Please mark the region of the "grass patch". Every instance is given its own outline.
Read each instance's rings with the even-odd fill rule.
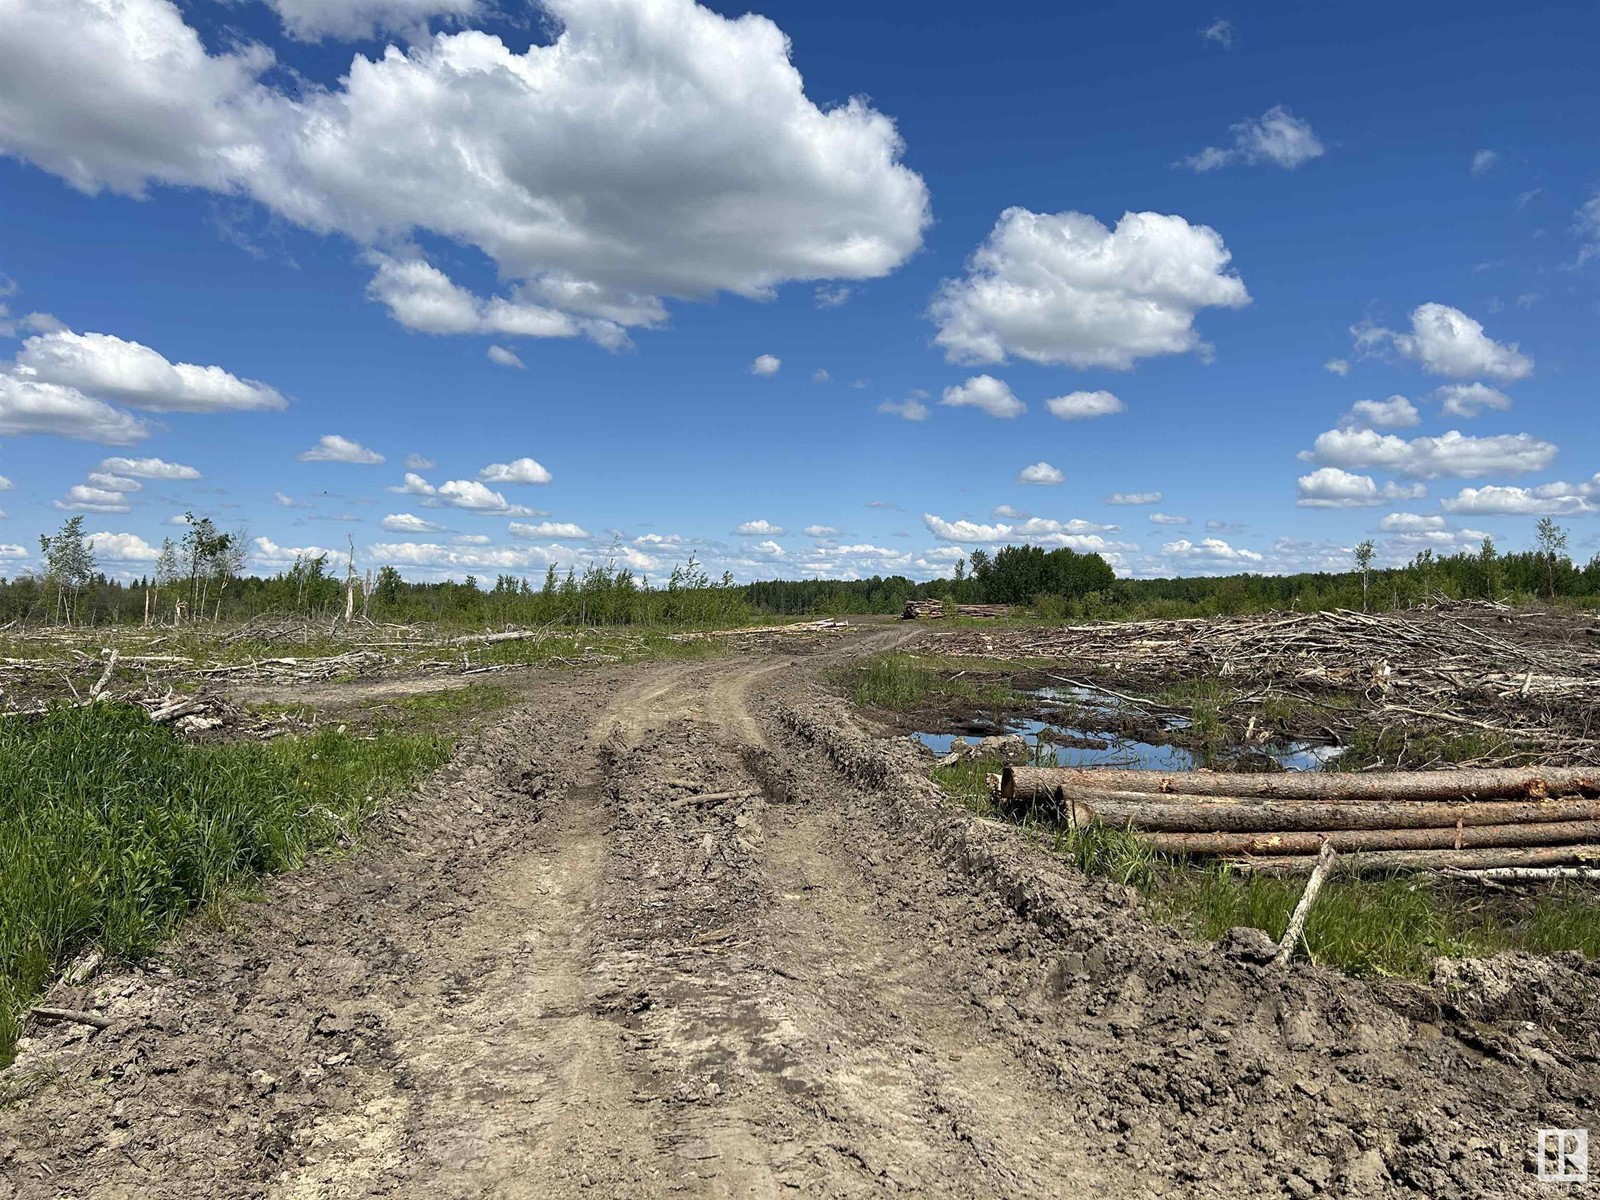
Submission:
[[[1326,885],[1308,920],[1300,953],[1356,976],[1426,978],[1436,956],[1481,957],[1509,949],[1551,953],[1574,950],[1600,960],[1600,890],[1563,881],[1532,896],[1491,894],[1435,876],[1397,872],[1384,878],[1336,877]],[[1255,927],[1280,940],[1304,887],[1304,879],[1246,875],[1225,867],[1195,864],[1153,852],[1125,830],[1103,826],[1067,830],[1040,813],[1001,814],[989,798],[985,777],[1003,766],[991,758],[935,768],[930,774],[946,793],[978,815],[1010,819],[1030,831],[1040,843],[1088,873],[1136,887],[1154,911],[1200,939],[1217,940],[1233,926]]]
[[[916,710],[932,699],[961,701],[999,709],[1014,703],[1015,695],[1009,684],[1001,680],[952,676],[942,662],[903,652],[888,652],[870,657],[847,673],[843,681],[848,686],[856,705],[900,712]]]
[[[1348,770],[1377,765],[1413,769],[1440,766],[1472,764],[1489,758],[1497,765],[1521,765],[1539,761],[1543,752],[1537,744],[1518,742],[1486,732],[1455,732],[1439,729],[1382,727],[1367,722],[1357,727],[1346,739],[1346,749],[1334,768]]]
[[[259,743],[188,746],[133,706],[95,705],[0,722],[0,913],[0,1063],[9,1061],[19,1029],[19,1013],[84,945],[97,942],[113,958],[132,959],[151,952],[192,909],[213,907],[264,874],[294,867],[314,852],[352,840],[386,797],[409,787],[449,755],[444,739],[388,732],[361,739],[331,729]]]
[[[405,721],[426,724],[442,720],[466,719],[494,712],[515,702],[517,698],[506,688],[491,684],[471,684],[465,686],[448,688],[406,696],[392,702]]]

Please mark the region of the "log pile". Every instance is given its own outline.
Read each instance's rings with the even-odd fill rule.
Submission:
[[[1505,614],[1492,613],[1493,628],[1471,622],[1456,607],[1375,615],[1343,610],[1213,619],[1185,619],[1035,628],[953,631],[941,637],[939,651],[945,655],[1068,660],[1078,673],[1126,679],[1220,678],[1233,685],[1241,714],[1276,697],[1293,697],[1320,711],[1325,726],[1341,737],[1363,721],[1403,731],[1419,727],[1448,728],[1457,734],[1482,734],[1496,749],[1484,761],[1505,761],[1536,747],[1542,759],[1600,763],[1600,737],[1591,736],[1592,715],[1600,698],[1600,655],[1586,638],[1559,645],[1513,642],[1497,630]]]
[[[1324,845],[1340,852],[1339,871],[1374,873],[1396,869],[1465,870],[1600,865],[1600,769],[1559,767],[1354,774],[1306,772],[1267,774],[1007,767],[990,781],[998,803],[1036,808],[1073,827],[1100,824],[1126,828],[1140,841],[1159,853],[1219,860],[1255,871],[1302,872],[1311,870]]]
[[[909,599],[905,603],[902,613],[903,620],[930,619],[939,619],[950,615],[984,619],[1002,618],[1010,614],[1012,606],[1001,604],[951,604],[938,599],[926,600]]]

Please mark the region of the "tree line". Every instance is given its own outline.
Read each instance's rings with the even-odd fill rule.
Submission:
[[[1441,597],[1516,600],[1531,598],[1600,602],[1600,554],[1580,568],[1567,554],[1568,533],[1547,517],[1537,526],[1534,550],[1502,554],[1488,537],[1476,551],[1439,555],[1426,549],[1402,567],[1376,568],[1373,542],[1355,547],[1349,571],[1119,580],[1101,555],[1027,545],[975,551],[953,563],[950,576],[920,582],[898,574],[854,580],[776,579],[739,585],[726,574],[715,580],[693,557],[656,583],[610,559],[563,572],[551,565],[541,580],[505,573],[492,580],[407,581],[393,565],[357,572],[354,549],[342,565],[325,554],[303,555],[272,576],[242,574],[247,538],[190,515],[181,538],[164,540],[151,575],[126,582],[101,573],[80,516],[40,540],[42,569],[0,581],[0,620],[77,624],[217,622],[277,612],[333,621],[354,619],[535,625],[735,625],[756,616],[896,614],[910,598],[1026,606],[1043,617],[1062,619],[1216,615],[1291,608],[1401,608]]]

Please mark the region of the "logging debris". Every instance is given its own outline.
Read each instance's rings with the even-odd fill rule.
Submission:
[[[1270,711],[1262,706],[1286,701],[1301,704],[1325,730],[1345,740],[1361,725],[1400,733],[1447,728],[1482,735],[1493,745],[1482,763],[1537,759],[1600,765],[1600,739],[1590,730],[1600,694],[1600,652],[1576,627],[1562,629],[1559,637],[1512,638],[1504,632],[1502,622],[1537,618],[1543,614],[1509,614],[1494,606],[1454,604],[1372,615],[1349,610],[1078,625],[953,630],[939,636],[941,655],[1071,662],[1074,676],[1095,675],[1121,689],[1129,678],[1158,681],[1205,679],[1222,681],[1236,694],[1228,703],[1240,719]]]
[[[912,600],[906,601],[902,611],[902,620],[939,619],[951,616],[985,619],[995,619],[1007,617],[1012,611],[1012,606],[1001,604],[968,604],[950,603],[940,600]]]

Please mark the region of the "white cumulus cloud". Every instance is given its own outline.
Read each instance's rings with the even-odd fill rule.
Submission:
[[[1079,391],[1046,400],[1046,408],[1057,418],[1065,420],[1092,418],[1123,412],[1127,409],[1123,402],[1111,392],[1103,390]]]
[[[781,536],[785,534],[785,529],[770,522],[765,519],[758,519],[740,523],[733,531],[739,536]]]
[[[1407,439],[1366,429],[1336,429],[1318,435],[1311,450],[1300,453],[1300,459],[1348,469],[1381,469],[1417,479],[1448,477],[1474,478],[1492,474],[1519,473],[1541,470],[1550,465],[1559,447],[1525,433],[1475,437],[1452,430],[1438,436]]]
[[[85,484],[70,486],[64,499],[53,501],[53,507],[63,511],[116,513],[125,513],[131,511],[131,506],[121,491]]]
[[[1384,401],[1362,400],[1356,402],[1340,421],[1341,428],[1349,429],[1370,428],[1401,428],[1414,426],[1420,423],[1420,416],[1417,409],[1408,398],[1402,395],[1392,395]]]
[[[384,530],[403,533],[418,533],[441,532],[444,527],[409,513],[387,514],[380,523]]]
[[[943,405],[957,407],[975,407],[997,418],[1013,418],[1026,411],[1026,407],[1012,392],[1005,382],[986,374],[970,377],[962,384],[946,388],[940,401]]]
[[[536,515],[533,510],[524,506],[509,503],[501,493],[492,490],[481,482],[469,480],[451,480],[440,485],[436,490],[434,502],[484,515],[523,516]]]
[[[15,435],[45,434],[91,441],[109,445],[130,445],[150,435],[151,429],[147,423],[128,412],[91,397],[74,388],[22,379],[0,371],[0,434]]]
[[[1325,148],[1307,122],[1294,116],[1286,107],[1278,104],[1258,117],[1247,119],[1230,127],[1232,141],[1228,147],[1209,146],[1177,163],[1198,172],[1205,172],[1236,163],[1252,165],[1267,163],[1292,170],[1324,154]]]
[[[1353,473],[1336,467],[1322,467],[1297,480],[1297,506],[1312,508],[1345,508],[1374,506],[1388,501],[1420,498],[1426,492],[1421,484],[1403,485],[1391,482],[1380,487],[1372,477]]]
[[[1502,344],[1487,336],[1481,323],[1452,306],[1431,302],[1420,305],[1411,313],[1411,332],[1402,333],[1363,323],[1352,328],[1358,350],[1371,351],[1391,344],[1400,355],[1418,363],[1426,372],[1452,379],[1485,377],[1509,384],[1528,377],[1534,370],[1534,359],[1521,353],[1517,343]]]
[[[775,376],[781,368],[781,359],[771,354],[763,354],[756,357],[749,368],[751,374],[763,377]]]
[[[1064,482],[1065,477],[1061,471],[1048,463],[1042,461],[1026,467],[1017,476],[1017,483],[1036,485],[1058,485]]]
[[[1591,498],[1595,491],[1587,485],[1571,488],[1563,483],[1533,488],[1497,485],[1462,488],[1456,496],[1441,500],[1441,508],[1450,513],[1472,515],[1579,515],[1596,511]]]
[[[513,536],[525,538],[543,538],[556,540],[569,539],[586,539],[593,536],[577,523],[545,521],[532,524],[512,521],[508,527]]]
[[[919,390],[902,401],[885,400],[878,405],[878,412],[899,416],[908,421],[920,422],[928,416],[929,410],[925,402],[927,394]]]
[[[822,110],[807,97],[782,30],[761,15],[728,18],[688,0],[545,0],[553,41],[517,52],[495,35],[475,30],[441,33],[371,57],[357,54],[334,86],[313,86],[274,68],[272,51],[248,42],[212,55],[172,0],[0,0],[0,151],[27,159],[89,193],[108,187],[136,197],[154,183],[250,197],[279,217],[318,233],[340,233],[365,246],[391,246],[419,232],[482,251],[512,287],[510,304],[620,325],[613,313],[660,313],[660,297],[703,299],[722,292],[763,299],[785,281],[859,280],[885,276],[916,251],[929,218],[927,186],[899,160],[903,146],[892,121],[858,98]],[[465,0],[278,1],[291,31],[307,36],[389,26],[395,15],[465,12]]]
[[[524,369],[525,365],[522,359],[514,352],[498,345],[490,345],[486,352],[488,359],[497,365],[515,369]]]
[[[202,477],[201,472],[193,467],[176,463],[170,463],[156,457],[140,458],[114,456],[103,459],[100,464],[101,470],[138,478],[174,481],[198,480]]]
[[[1446,414],[1471,420],[1486,410],[1504,411],[1512,407],[1512,399],[1502,391],[1480,382],[1468,384],[1448,384],[1437,389],[1434,394],[1441,403],[1442,411]]]
[[[114,563],[153,562],[159,557],[159,550],[137,535],[128,533],[98,532],[87,535],[97,560]]]
[[[944,541],[973,544],[1012,542],[1067,547],[1083,551],[1113,551],[1134,550],[1138,547],[1129,543],[1107,541],[1100,534],[1120,531],[1120,527],[1075,519],[1064,522],[1043,518],[1031,518],[1023,522],[986,524],[963,520],[949,521],[932,514],[924,513],[923,523],[935,538]]]
[[[240,379],[219,367],[170,362],[156,351],[136,342],[101,333],[80,334],[64,329],[28,338],[10,369],[21,378],[75,389],[105,400],[152,411],[193,413],[284,409],[287,403],[282,395],[266,384]],[[0,119],[0,139],[4,136]]]
[[[478,479],[488,483],[541,485],[552,482],[552,474],[532,457],[521,457],[509,463],[491,463],[478,473]]]
[[[352,440],[339,435],[323,435],[316,445],[298,455],[299,460],[305,462],[333,462],[364,465],[376,465],[385,462],[384,456]]]
[[[1242,307],[1251,301],[1242,280],[1226,270],[1231,257],[1218,232],[1204,225],[1191,225],[1181,217],[1148,212],[1124,214],[1113,231],[1085,213],[1038,214],[1017,206],[1005,211],[984,243],[973,253],[963,279],[945,281],[929,310],[939,329],[935,339],[952,362],[1001,364],[1013,355],[1040,364],[1127,369],[1139,358],[1208,349],[1193,327],[1198,310],[1208,307]]]
[[[1265,562],[1265,556],[1259,552],[1234,546],[1224,540],[1216,538],[1204,538],[1198,544],[1186,538],[1163,544],[1162,552],[1178,563],[1183,564],[1184,569],[1201,573],[1223,569],[1248,570]]]
[[[1380,521],[1379,528],[1386,532],[1417,532],[1443,529],[1447,526],[1445,518],[1438,515],[1428,515],[1405,512],[1395,512],[1387,515]]]

